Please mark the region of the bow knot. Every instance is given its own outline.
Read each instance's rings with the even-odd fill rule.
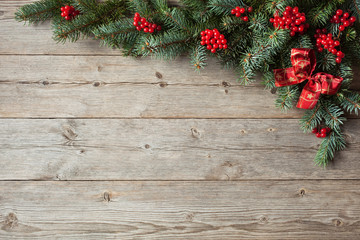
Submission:
[[[292,49],[291,56],[291,62],[293,66],[289,68],[285,69],[274,69],[275,81],[275,87],[281,87],[288,86],[298,84],[304,81],[308,80],[307,84],[304,87],[297,105],[298,108],[306,109],[310,109],[314,108],[317,103],[319,99],[321,94],[332,95],[336,93],[339,89],[344,78],[334,76],[326,73],[317,73],[312,76],[312,74],[316,66],[316,59],[314,51],[311,49],[295,48],[297,49]]]

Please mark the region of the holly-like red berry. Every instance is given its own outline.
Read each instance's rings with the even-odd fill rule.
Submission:
[[[251,6],[246,9],[244,7],[238,7],[240,6],[235,7],[235,8],[231,10],[231,14],[234,15],[239,18],[240,16],[242,21],[248,21],[249,19],[247,15],[243,16],[241,15],[246,14],[246,10],[249,14],[250,13],[254,10],[253,9]]]
[[[340,9],[339,8],[336,12],[336,15],[341,16],[343,13],[344,12]]]
[[[335,61],[336,61],[336,63],[340,64],[342,62],[342,58],[338,57],[337,57]]]
[[[313,134],[318,133],[318,128],[313,128],[312,131],[312,133],[315,133]]]
[[[319,138],[321,138],[321,133],[319,131],[317,134],[316,132],[316,137]]]
[[[202,45],[207,45],[207,49],[214,53],[216,52],[216,49],[226,49],[227,47],[226,42],[227,44],[227,40],[226,40],[224,35],[220,33],[217,29],[213,29],[213,30],[206,29],[206,30],[201,32],[201,40],[203,40],[199,43]]]
[[[300,13],[298,7],[294,7],[294,8],[287,6],[281,16],[280,17],[277,11],[274,15],[274,18],[270,18],[270,22],[272,23],[275,28],[285,29],[289,29],[290,31],[290,36],[295,36],[297,32],[301,35],[305,33],[310,26],[307,22],[306,24],[306,18],[305,13]]]
[[[141,30],[146,33],[152,33],[156,30],[159,31],[161,30],[161,26],[147,21],[146,18],[140,16],[140,14],[136,12],[134,15],[134,20],[133,25],[136,26],[136,30],[141,31]],[[203,36],[205,36],[205,32],[201,32],[202,37]],[[201,40],[205,42],[205,38],[201,38],[203,39]]]
[[[326,134],[327,132],[326,128],[322,128],[321,131],[322,134]]]

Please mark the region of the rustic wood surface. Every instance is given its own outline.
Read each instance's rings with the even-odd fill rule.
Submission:
[[[296,109],[283,113],[274,107],[275,96],[262,88],[261,80],[245,88],[237,83],[235,73],[221,69],[215,61],[211,60],[208,68],[200,74],[195,73],[185,57],[172,62],[147,59],[122,58],[118,50],[100,47],[98,41],[82,40],[76,43],[56,44],[53,40],[49,22],[29,27],[13,20],[15,9],[34,0],[6,0],[0,3],[0,239],[225,239],[360,239],[360,119],[352,116],[344,128],[348,146],[346,150],[337,154],[334,161],[325,169],[313,165],[313,158],[321,141],[310,134],[303,134],[297,124],[304,111]],[[360,90],[360,78],[356,77],[352,89]],[[357,65],[355,76],[360,74]]]

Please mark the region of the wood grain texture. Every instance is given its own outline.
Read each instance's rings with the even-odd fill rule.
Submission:
[[[215,67],[201,75],[195,72],[189,65],[187,59],[183,58],[175,62],[164,64],[160,61],[142,60],[136,60],[128,58],[108,56],[95,57],[91,56],[82,57],[70,56],[1,56],[0,69],[4,74],[0,76],[0,117],[52,118],[77,117],[88,118],[92,117],[151,118],[299,118],[304,111],[298,109],[283,113],[273,106],[276,96],[265,90],[259,85],[245,87],[241,86],[234,81],[234,74],[224,70],[220,71],[214,62]]]
[[[360,235],[360,181],[348,181],[262,181],[222,182],[132,182],[0,182],[0,211],[2,220],[0,234],[3,238],[22,239],[144,239],[150,240],[157,239],[223,239],[302,239],[358,239]]]
[[[360,142],[360,120],[351,120],[346,125],[345,133],[349,144],[347,150],[338,154],[334,162],[326,170],[313,165],[313,158],[321,141],[311,134],[303,134],[298,126],[298,120],[267,120],[198,119],[173,120],[167,119],[148,120],[134,119],[81,119],[71,120],[55,119],[51,120],[43,119],[34,120],[26,119],[1,119],[0,124],[0,160],[1,164],[0,180],[25,180],[29,179],[42,180],[236,180],[251,179],[255,180],[270,179],[358,179],[360,172],[359,152]]]

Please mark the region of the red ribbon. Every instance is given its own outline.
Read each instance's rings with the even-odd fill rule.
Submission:
[[[297,108],[308,109],[313,109],[316,105],[319,99],[321,94],[334,95],[339,89],[344,78],[334,76],[326,73],[317,73],[312,76],[312,72],[313,72],[316,66],[316,59],[314,51],[311,49],[297,48],[291,50],[291,60],[293,67],[285,69],[274,69],[275,81],[275,87],[281,87],[288,86],[298,84],[306,80],[308,80],[307,84],[304,87],[300,96],[300,98],[297,104]]]

